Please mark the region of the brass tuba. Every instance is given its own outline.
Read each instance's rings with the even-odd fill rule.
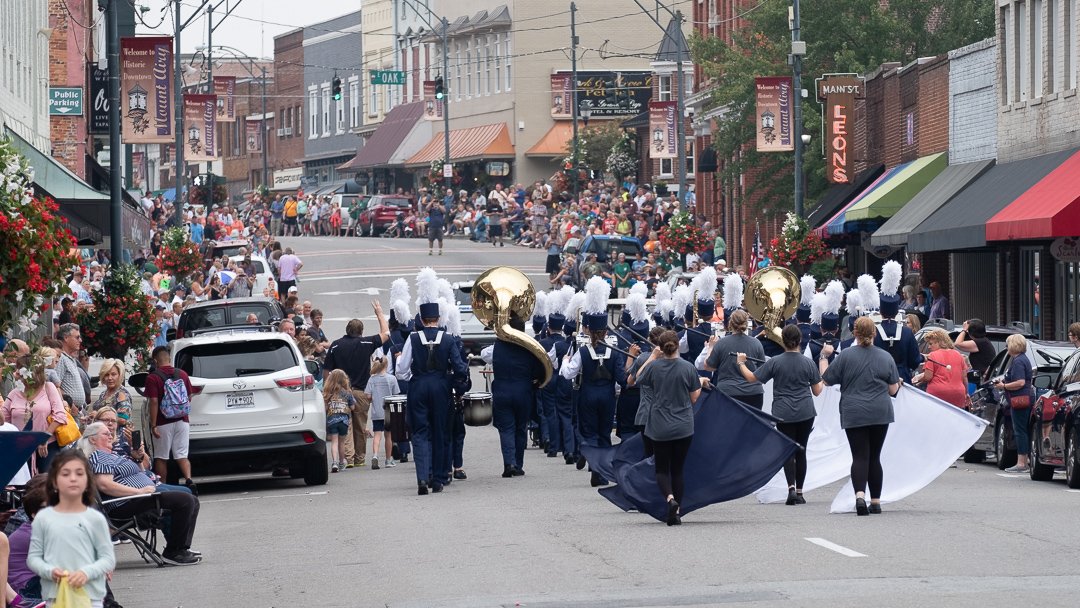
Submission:
[[[753,274],[747,284],[744,306],[751,317],[765,328],[764,333],[771,340],[783,347],[781,334],[785,321],[794,314],[801,298],[801,286],[795,274],[786,268],[775,266],[770,266]]]
[[[543,364],[545,373],[541,388],[549,382],[553,373],[551,361],[543,348],[536,340],[527,334],[511,327],[509,323],[511,318],[515,317],[527,322],[534,308],[536,297],[532,283],[523,273],[513,267],[499,266],[487,270],[474,282],[471,292],[473,314],[486,328],[494,330],[498,338],[524,347]]]

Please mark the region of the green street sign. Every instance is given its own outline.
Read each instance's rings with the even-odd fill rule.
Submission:
[[[78,87],[71,87],[53,88],[49,87],[49,115],[62,116],[79,116],[83,115],[83,89]]]
[[[405,85],[405,75],[404,71],[390,70],[372,70],[370,78],[373,85]]]

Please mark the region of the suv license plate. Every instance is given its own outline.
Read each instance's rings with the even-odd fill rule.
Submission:
[[[249,408],[254,407],[254,403],[253,392],[249,391],[245,391],[241,392],[231,392],[226,394],[226,408]]]

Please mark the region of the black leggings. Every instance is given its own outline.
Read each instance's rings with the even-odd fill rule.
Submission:
[[[784,471],[788,486],[801,491],[805,481],[807,470],[806,447],[813,427],[814,417],[803,421],[790,423],[783,422],[777,423],[776,429],[800,445],[793,455],[784,465]]]
[[[676,501],[682,503],[684,488],[684,480],[683,475],[684,467],[693,436],[669,441],[652,441],[655,460],[655,476],[662,495],[665,499],[669,495],[673,495]]]
[[[881,495],[883,479],[883,473],[880,456],[888,429],[888,424],[882,424],[846,429],[853,460],[850,473],[855,493],[864,492],[868,485],[871,499],[878,499]]]
[[[758,410],[763,410],[763,394],[755,394],[757,395],[737,396],[733,396],[732,398],[746,405],[754,408]]]

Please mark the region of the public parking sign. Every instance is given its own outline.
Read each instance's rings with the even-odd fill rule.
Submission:
[[[405,76],[403,71],[387,70],[372,70],[370,76],[372,85],[405,85]]]
[[[62,116],[79,116],[83,115],[83,89],[78,87],[64,87],[60,88],[49,88],[49,115]]]

